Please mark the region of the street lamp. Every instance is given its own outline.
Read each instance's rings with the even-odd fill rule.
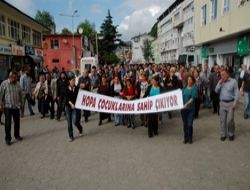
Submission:
[[[104,38],[102,36],[98,36],[98,34],[96,31],[96,37],[95,35],[96,39],[96,50],[97,62],[99,65],[99,47],[98,40],[102,40]]]
[[[69,15],[62,13],[59,15],[62,16],[71,17],[72,19],[72,35],[73,43],[72,47],[73,55],[72,61],[74,66],[74,69],[76,69],[76,52],[75,45],[74,30],[74,19],[75,17],[79,17],[79,15],[75,15],[78,13],[78,10],[73,10],[75,11],[71,14],[73,15]]]

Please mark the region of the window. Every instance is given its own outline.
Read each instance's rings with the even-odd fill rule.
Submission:
[[[211,21],[215,20],[217,17],[217,0],[211,0],[211,5],[212,3],[211,10]]]
[[[52,62],[55,63],[59,63],[59,59],[53,59]]]
[[[231,0],[223,0],[223,15],[224,15],[228,12],[230,11],[231,7]]]
[[[41,33],[37,31],[33,30],[32,30],[33,44],[34,46],[41,47]]]
[[[201,22],[202,26],[203,26],[207,24],[207,5],[205,4],[201,9],[202,14],[201,12],[202,19],[201,17],[202,24]]]
[[[17,23],[17,22],[10,19],[8,19],[8,33],[9,37],[15,40],[19,40],[20,39],[19,32],[19,23]]]
[[[31,29],[28,27],[24,25],[22,25],[22,39],[25,44],[30,44],[31,42]]]
[[[51,40],[51,49],[58,49],[59,47],[59,41],[57,40]]]
[[[5,17],[1,15],[0,16],[0,36],[5,36]]]

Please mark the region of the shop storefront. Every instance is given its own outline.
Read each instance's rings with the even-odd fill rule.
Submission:
[[[8,72],[11,66],[10,65],[10,60],[12,52],[11,53],[11,48],[7,46],[4,46],[0,45],[0,81],[2,81],[6,79],[8,75]]]
[[[35,73],[37,69],[35,68],[41,68],[42,66],[43,60],[43,56],[42,58],[43,53],[42,49],[37,49],[33,47],[29,46],[25,46],[25,54],[24,63],[23,67],[28,68],[30,70],[30,74],[33,79],[35,79],[36,74]]]
[[[13,45],[11,47],[12,52],[11,63],[11,69],[17,71],[17,72],[21,70],[23,66],[24,62],[25,50],[23,46]]]

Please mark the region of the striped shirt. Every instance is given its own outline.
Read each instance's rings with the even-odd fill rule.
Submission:
[[[20,109],[20,108],[22,104],[22,92],[20,84],[17,81],[15,84],[10,82],[10,80],[8,79],[4,81],[3,81],[0,87],[0,105],[2,105],[6,108],[16,109]]]

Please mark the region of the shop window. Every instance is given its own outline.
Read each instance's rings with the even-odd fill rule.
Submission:
[[[59,59],[54,59],[53,58],[52,63],[59,63]]]
[[[1,15],[0,16],[0,36],[5,36],[6,35],[5,32],[5,17]]]
[[[8,33],[9,37],[15,40],[19,40],[20,39],[19,34],[19,30],[20,26],[18,22],[17,24],[17,22],[10,19],[8,19]]]

